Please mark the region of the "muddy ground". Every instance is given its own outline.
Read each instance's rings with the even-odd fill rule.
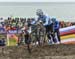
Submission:
[[[34,47],[32,48],[32,52],[33,53],[29,54],[25,46],[21,46],[9,47],[0,47],[0,59],[75,59],[75,45],[66,45],[63,44],[59,45],[46,45],[39,47]]]

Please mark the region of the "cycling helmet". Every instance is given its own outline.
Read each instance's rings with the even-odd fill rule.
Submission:
[[[37,9],[36,11],[36,15],[40,16],[44,14],[43,13],[42,9]]]

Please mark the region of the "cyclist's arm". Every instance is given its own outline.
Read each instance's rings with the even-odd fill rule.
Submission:
[[[48,25],[48,22],[49,18],[47,16],[46,21],[43,25],[46,26],[44,25]]]

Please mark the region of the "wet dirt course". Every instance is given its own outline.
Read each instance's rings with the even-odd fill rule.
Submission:
[[[6,47],[1,47],[0,50],[0,59],[75,59],[75,45],[69,45],[61,44],[59,45],[46,45],[37,47],[33,47],[31,53],[32,54],[29,54],[27,48],[24,46],[20,46]]]

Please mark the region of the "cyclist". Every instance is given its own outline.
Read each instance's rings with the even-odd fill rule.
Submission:
[[[31,32],[31,28],[27,26],[29,25],[26,23],[24,28],[22,28],[22,29],[24,36],[25,42],[27,46],[28,52],[31,53],[31,38],[30,34]]]
[[[37,21],[41,20],[42,21],[44,26],[46,29],[46,33],[48,38],[51,43],[53,43],[51,41],[50,32],[54,31],[53,30],[53,26],[52,21],[51,21],[49,16],[45,15],[41,9],[37,9],[36,14],[38,17]],[[52,37],[54,40],[53,36]]]
[[[58,42],[60,42],[60,34],[59,30],[60,26],[59,21],[56,20],[56,18],[53,18],[51,19],[53,23],[54,33],[56,33],[57,34]]]

